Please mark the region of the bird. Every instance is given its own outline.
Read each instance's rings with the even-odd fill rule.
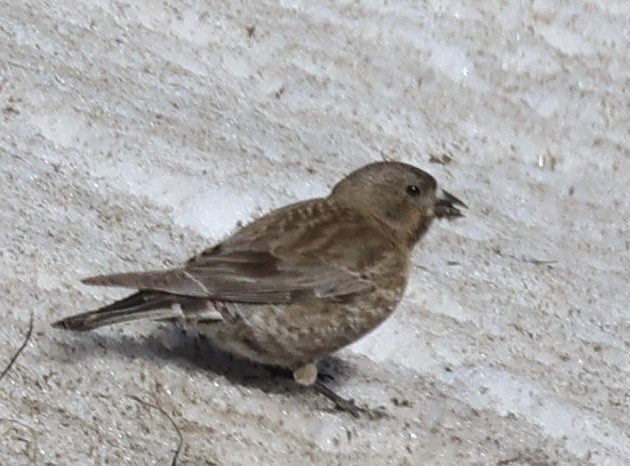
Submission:
[[[411,269],[412,251],[435,219],[450,219],[461,217],[466,204],[438,186],[434,177],[417,167],[402,162],[385,161],[368,164],[354,171],[337,183],[328,196],[306,200],[276,209],[243,227],[217,244],[204,250],[177,268],[92,276],[81,281],[88,285],[129,288],[138,291],[125,298],[95,310],[71,316],[53,323],[54,327],[75,331],[86,331],[108,325],[144,319],[188,324],[228,354],[259,364],[289,369],[298,384],[309,386],[315,383],[318,375],[317,363],[325,357],[354,342],[373,330],[393,313],[403,296]]]

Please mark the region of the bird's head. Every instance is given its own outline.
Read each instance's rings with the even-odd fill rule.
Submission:
[[[408,164],[397,162],[377,162],[360,168],[339,182],[333,189],[331,197],[335,200],[346,204],[389,228],[396,238],[408,242],[409,246],[413,246],[427,230],[434,218],[445,218],[450,219],[464,215],[458,207],[467,207],[464,203],[444,190],[438,189],[436,180],[429,174],[418,168]]]

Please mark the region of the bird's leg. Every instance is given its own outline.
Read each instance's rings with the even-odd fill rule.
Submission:
[[[300,385],[309,386],[314,384],[317,378],[318,371],[316,363],[311,362],[298,367],[293,370],[293,376],[295,381]]]
[[[347,399],[340,396],[322,382],[320,380],[316,380],[313,385],[313,388],[320,394],[332,401],[338,410],[349,413],[358,418],[361,412],[366,410],[358,407],[355,403],[353,399]]]
[[[347,399],[341,396],[336,393],[319,379],[317,366],[315,362],[311,362],[298,367],[293,370],[293,376],[295,381],[299,384],[305,386],[312,386],[315,391],[332,401],[337,409],[341,411],[346,412],[358,418],[361,413],[367,414],[369,418],[376,419],[384,416],[384,412],[380,409],[374,410],[373,409],[360,407],[356,405],[353,399]]]
[[[298,384],[306,386],[312,386],[319,393],[323,395],[332,401],[337,409],[347,412],[356,417],[359,417],[359,409],[355,404],[353,400],[349,400],[342,397],[337,394],[331,389],[317,379],[318,371],[316,363],[312,362],[303,365],[294,369],[293,373],[294,379]]]

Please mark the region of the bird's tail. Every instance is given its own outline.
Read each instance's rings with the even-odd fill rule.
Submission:
[[[187,297],[163,292],[145,291],[140,291],[128,297],[93,311],[86,312],[63,319],[52,324],[55,327],[76,331],[85,331],[108,325],[144,319],[155,320],[187,319],[194,315],[195,320],[221,320],[220,315],[214,306],[211,306],[212,302],[201,298]]]

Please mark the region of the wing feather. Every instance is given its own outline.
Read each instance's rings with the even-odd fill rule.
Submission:
[[[108,275],[88,278],[83,282],[94,285],[115,286],[159,291],[194,297],[206,297],[218,300],[255,303],[287,303],[312,299],[331,298],[367,292],[374,288],[374,284],[362,271],[366,266],[366,257],[357,254],[356,236],[366,222],[358,222],[351,212],[340,212],[338,207],[324,199],[297,204],[281,209],[250,224],[222,243],[207,250],[189,260],[181,269]],[[367,259],[372,261],[388,241],[371,236],[380,240],[366,245]]]

